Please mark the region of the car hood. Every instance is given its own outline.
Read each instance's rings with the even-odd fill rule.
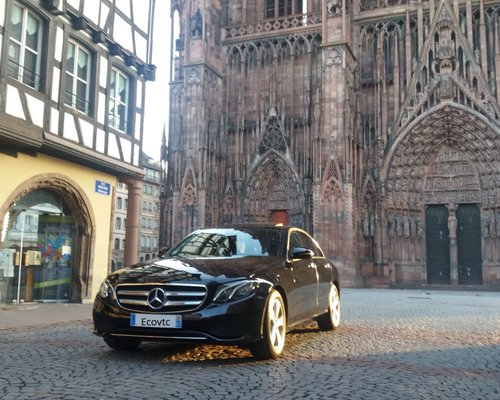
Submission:
[[[216,258],[171,258],[154,260],[149,263],[137,264],[129,268],[119,270],[109,276],[108,280],[114,284],[133,283],[150,283],[189,282],[198,281],[202,282],[213,281],[223,282],[241,278],[259,278],[268,279],[273,275],[272,271],[278,268],[283,268],[285,260],[281,257],[257,256],[248,256],[244,257]]]

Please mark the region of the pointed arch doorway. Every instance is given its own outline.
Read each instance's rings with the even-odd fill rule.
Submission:
[[[459,105],[450,104],[437,106],[423,115],[407,128],[397,139],[391,150],[387,173],[387,186],[388,190],[386,214],[389,261],[394,260],[396,283],[450,284],[455,285],[478,285],[491,283],[490,272],[495,268],[490,266],[497,256],[495,251],[498,241],[496,226],[498,211],[498,155],[495,147],[489,144],[496,142],[497,132],[484,117]]]
[[[303,227],[305,219],[303,211],[304,195],[296,173],[288,161],[281,155],[273,151],[269,151],[263,158],[250,175],[250,179],[246,182],[244,206],[245,214],[245,222],[271,222]]]

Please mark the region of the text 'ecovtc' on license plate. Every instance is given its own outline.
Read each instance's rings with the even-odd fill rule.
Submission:
[[[182,317],[179,315],[162,315],[140,314],[132,313],[130,316],[130,325],[136,327],[159,328],[182,328]]]

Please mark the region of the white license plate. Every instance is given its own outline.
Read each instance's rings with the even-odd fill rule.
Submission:
[[[182,319],[181,315],[162,315],[144,314],[140,314],[132,313],[130,316],[130,325],[136,327],[159,328],[182,328]]]

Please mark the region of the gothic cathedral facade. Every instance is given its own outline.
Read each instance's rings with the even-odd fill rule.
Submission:
[[[162,158],[165,168],[161,240],[168,247],[196,228],[237,223],[281,222],[305,228],[314,235],[341,272],[344,286],[393,287],[432,285],[499,287],[500,279],[500,1],[481,0],[172,0],[173,52],[168,143],[163,144]]]

